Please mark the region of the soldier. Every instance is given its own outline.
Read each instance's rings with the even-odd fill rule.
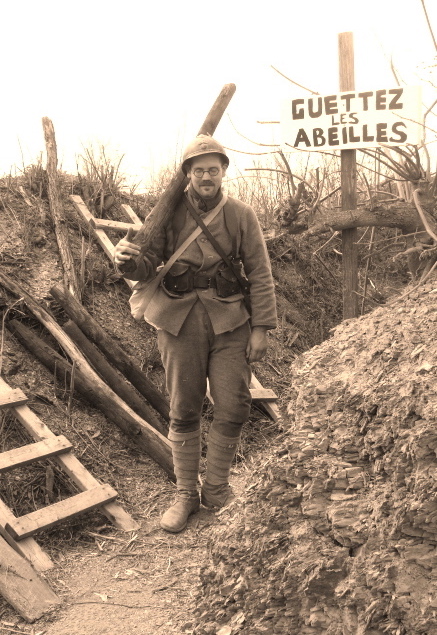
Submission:
[[[199,510],[200,502],[207,507],[224,507],[234,498],[229,482],[230,471],[240,438],[242,426],[248,419],[251,401],[250,389],[251,373],[250,363],[261,360],[268,346],[267,331],[276,327],[277,322],[274,286],[268,254],[257,217],[250,206],[225,194],[221,186],[229,161],[222,145],[210,136],[200,135],[189,144],[184,153],[182,168],[189,180],[189,184],[169,223],[156,238],[152,248],[139,260],[140,248],[130,241],[130,233],[115,246],[114,261],[117,266],[134,257],[137,261],[136,271],[125,276],[139,282],[140,295],[156,276],[157,267],[164,263],[161,280],[147,305],[139,311],[146,321],[156,327],[158,346],[165,370],[167,388],[170,398],[170,426],[168,438],[171,443],[177,490],[176,502],[161,517],[161,527],[167,531],[177,533],[186,527],[189,516]],[[200,422],[202,408],[207,388],[207,379],[214,406],[214,415],[207,439],[206,472],[200,495],[198,489],[201,442]],[[199,217],[209,227],[198,230]]]

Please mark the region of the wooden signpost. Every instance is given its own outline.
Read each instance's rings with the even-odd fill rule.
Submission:
[[[358,317],[358,265],[357,228],[342,230],[343,286],[343,319]],[[357,201],[356,188],[357,184],[356,163],[356,149],[343,149],[341,153],[341,178],[342,210],[356,209]],[[353,33],[348,32],[339,34],[339,69],[340,91],[351,91],[355,90]]]
[[[283,101],[281,120],[283,144],[298,150],[324,152],[341,151],[341,173],[342,211],[353,213],[357,208],[356,149],[384,146],[417,145],[421,143],[422,130],[421,97],[419,87],[409,86],[360,91],[355,89],[353,33],[345,32],[338,35],[339,69],[339,94],[320,96],[302,97]],[[357,228],[342,230],[343,276],[343,319],[352,318],[358,316],[358,267]]]

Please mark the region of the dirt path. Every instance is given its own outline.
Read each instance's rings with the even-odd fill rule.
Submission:
[[[88,548],[71,555],[58,578],[58,585],[64,605],[50,617],[55,621],[39,620],[38,627],[47,635],[115,635],[116,633],[146,635],[161,633],[189,633],[191,629],[191,597],[194,586],[198,583],[198,571],[207,556],[208,527],[218,522],[215,515],[203,509],[190,523],[186,531],[179,535],[168,534],[159,529],[158,517],[127,537],[116,532],[101,538],[94,537],[96,549]]]
[[[186,530],[178,535],[169,534],[159,529],[159,515],[147,522],[137,531],[126,534],[105,526],[98,531],[84,529],[81,535],[76,536],[75,548],[59,553],[55,569],[47,573],[48,580],[61,599],[62,605],[31,625],[22,620],[0,597],[0,633],[4,635],[15,632],[32,635],[148,635],[193,632],[193,592],[199,581],[199,570],[206,561],[211,528],[220,522],[219,516],[203,508],[190,522]]]
[[[174,490],[172,484],[163,481],[151,513],[143,520],[137,512],[135,516],[141,525],[139,530],[127,533],[116,530],[110,524],[102,524],[102,516],[97,513],[84,518],[78,526],[41,537],[38,542],[48,549],[56,567],[45,575],[62,602],[61,606],[48,613],[32,625],[27,623],[0,597],[0,635],[19,633],[30,635],[123,635],[190,634],[194,626],[195,593],[201,568],[209,562],[209,541],[214,529],[224,521],[223,514],[202,508],[199,513],[192,517],[185,532],[173,535],[160,529],[159,520],[162,512],[172,500]],[[243,464],[233,475],[234,488],[238,496],[243,491],[246,472]]]

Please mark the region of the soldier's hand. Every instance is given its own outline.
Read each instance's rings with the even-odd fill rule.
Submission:
[[[136,244],[131,242],[136,234],[136,230],[129,228],[126,236],[122,239],[115,245],[114,250],[113,258],[116,265],[120,265],[130,259],[137,257],[140,253],[140,248]]]
[[[249,363],[259,361],[263,358],[266,352],[268,347],[267,330],[265,327],[253,327],[246,350],[246,356],[249,362]]]

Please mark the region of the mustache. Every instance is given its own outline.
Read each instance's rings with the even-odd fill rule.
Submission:
[[[212,181],[208,180],[202,180],[200,184],[202,186],[214,186],[214,183]]]

